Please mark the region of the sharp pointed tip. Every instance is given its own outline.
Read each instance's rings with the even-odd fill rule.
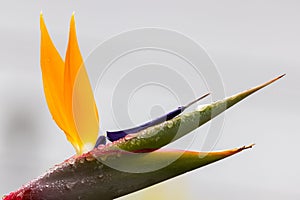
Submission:
[[[75,11],[73,11],[72,14],[71,19],[71,23],[75,23]]]
[[[273,79],[266,84],[268,84],[272,83],[280,79],[286,75],[287,74],[283,74]]]
[[[40,13],[40,28],[43,28],[45,25],[43,14],[42,10]]]
[[[209,92],[202,97],[202,98],[206,97],[212,94],[210,93],[212,92]]]
[[[197,102],[203,99],[211,94],[210,92],[196,99],[184,106],[182,107],[187,108]]]
[[[75,12],[73,12],[71,17],[70,24],[70,30],[74,30],[75,28]]]
[[[287,74],[285,73],[276,78],[279,79],[285,76]]]
[[[253,142],[252,144],[245,146],[244,146],[239,149],[243,150],[252,148],[255,144]]]
[[[269,81],[262,84],[250,90],[252,90],[252,93],[261,89],[262,88],[266,87],[266,86],[271,84],[272,83],[273,83],[285,76],[287,74],[283,74],[279,76],[270,80]]]

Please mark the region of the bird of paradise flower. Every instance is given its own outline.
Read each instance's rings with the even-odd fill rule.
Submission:
[[[184,151],[179,150],[165,151],[155,151],[151,154],[144,154],[131,157],[127,152],[147,152],[161,148],[171,142],[170,138],[179,139],[207,122],[249,96],[283,77],[284,74],[267,82],[237,94],[207,105],[194,111],[175,118],[189,106],[208,95],[207,94],[193,101],[185,106],[181,106],[167,114],[135,128],[112,132],[107,132],[108,139],[113,140],[117,139],[115,143],[97,148],[81,156],[72,157],[57,165],[45,174],[3,197],[4,200],[27,199],[72,199],[76,198],[95,199],[113,199],[150,186],[225,158],[250,148],[253,144],[229,150],[206,152]],[[98,143],[97,139],[99,126],[99,118],[91,87],[76,38],[74,14],[72,15],[70,29],[68,46],[65,61],[63,61],[52,42],[45,25],[42,13],[40,17],[41,25],[41,64],[45,94],[48,106],[54,120],[65,133],[67,138],[75,148],[77,154],[81,154],[92,149]],[[152,166],[157,167],[167,162],[168,166],[146,173],[130,173],[118,170],[100,162],[108,159],[111,159],[120,163],[133,163],[135,170],[138,163],[142,166]],[[118,140],[126,134],[147,128],[151,127],[147,130],[140,132],[130,137]],[[183,128],[178,136],[177,128],[180,124]],[[169,120],[166,122],[161,124],[162,120]],[[175,159],[173,163],[169,161]],[[161,125],[153,126],[158,123]]]
[[[80,52],[76,35],[74,13],[71,18],[68,47],[66,54],[65,61],[63,61],[52,42],[47,30],[42,13],[40,16],[41,26],[41,65],[43,77],[44,90],[48,106],[53,118],[57,124],[65,133],[67,138],[76,150],[77,154],[81,154],[89,151],[94,147],[106,143],[106,139],[103,135],[97,139],[99,124],[99,120],[98,113],[93,94],[84,63]],[[145,123],[129,129],[114,131],[107,131],[107,139],[113,142],[125,137],[126,135],[135,133],[163,122],[172,119],[181,113],[187,108],[195,103],[208,96],[209,92],[183,106],[181,106],[164,115]]]
[[[75,149],[78,155],[89,151],[101,144],[106,144],[106,136],[100,136],[97,141],[99,127],[99,118],[97,108],[87,73],[79,47],[76,34],[75,21],[74,12],[72,15],[70,23],[69,40],[64,62],[62,59],[51,40],[44,21],[42,13],[40,15],[41,41],[41,65],[45,95],[48,106],[54,120],[57,124],[64,132],[67,138]],[[153,126],[172,119],[183,112],[188,107],[209,95],[209,92],[189,103],[153,120],[129,129],[114,131],[107,131],[107,139],[113,142],[125,137],[126,135],[136,133]],[[266,85],[279,79],[282,75],[265,84]]]

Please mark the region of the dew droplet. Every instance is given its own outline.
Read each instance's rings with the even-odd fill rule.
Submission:
[[[134,145],[140,146],[141,144],[141,140],[138,140],[134,143],[137,143]]]
[[[172,128],[173,124],[172,120],[171,122],[170,120],[167,124],[168,129],[169,128]]]
[[[133,134],[129,134],[124,137],[125,141],[132,139],[134,136]]]
[[[97,178],[101,179],[105,176],[102,174],[101,174],[97,176],[99,177]]]
[[[106,146],[102,144],[101,144],[99,145],[98,145],[97,149],[102,149]]]
[[[87,156],[86,159],[88,162],[91,161],[95,160],[96,159],[92,156]]]
[[[65,184],[66,188],[69,190],[70,190],[75,186],[77,182],[69,182]]]
[[[70,158],[68,161],[69,164],[72,165],[75,163],[75,159],[74,158]]]

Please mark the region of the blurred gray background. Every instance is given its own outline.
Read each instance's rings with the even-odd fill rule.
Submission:
[[[225,149],[248,144],[253,142],[257,145],[252,149],[230,158],[133,194],[120,198],[127,199],[179,199],[300,199],[300,162],[298,157],[300,134],[299,124],[300,120],[299,92],[300,58],[300,1],[294,1],[170,1],[57,1],[40,2],[32,1],[2,1],[0,8],[0,126],[0,195],[8,193],[41,174],[50,167],[72,155],[74,151],[52,119],[44,99],[39,62],[39,44],[40,40],[39,23],[39,12],[43,10],[47,26],[57,48],[64,58],[68,35],[69,20],[72,12],[76,12],[77,31],[81,50],[84,58],[100,43],[114,35],[124,31],[142,27],[161,27],[181,32],[205,47],[221,73],[227,96],[256,85],[283,73],[288,73],[285,78],[251,97],[227,112],[222,136],[214,149]]]

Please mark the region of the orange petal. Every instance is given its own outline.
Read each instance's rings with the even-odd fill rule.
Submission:
[[[74,13],[71,18],[70,27],[68,49],[67,49],[65,62],[64,87],[65,103],[68,115],[69,123],[73,122],[73,126],[74,134],[77,134],[81,141],[80,148],[80,153],[90,150],[94,147],[97,139],[99,127],[99,121],[97,111],[97,109],[94,98],[93,93],[88,77],[83,61],[79,48],[76,34]]]
[[[64,68],[65,64],[57,51],[48,33],[42,14],[40,16],[41,44],[41,58],[40,62],[41,66],[43,80],[44,90],[45,95],[48,106],[53,118],[59,127],[64,131],[66,135],[68,140],[72,143],[76,150],[77,148],[78,150],[77,143],[81,141],[75,136],[72,133],[68,120],[65,107],[63,86],[64,84]]]
[[[44,90],[48,106],[51,113],[54,119],[59,126],[63,129],[65,126],[63,113],[63,87],[62,87],[64,75],[64,63],[52,42],[44,22],[43,16],[41,13],[40,18],[41,40],[41,58],[40,62],[42,71],[43,82],[44,86]]]

